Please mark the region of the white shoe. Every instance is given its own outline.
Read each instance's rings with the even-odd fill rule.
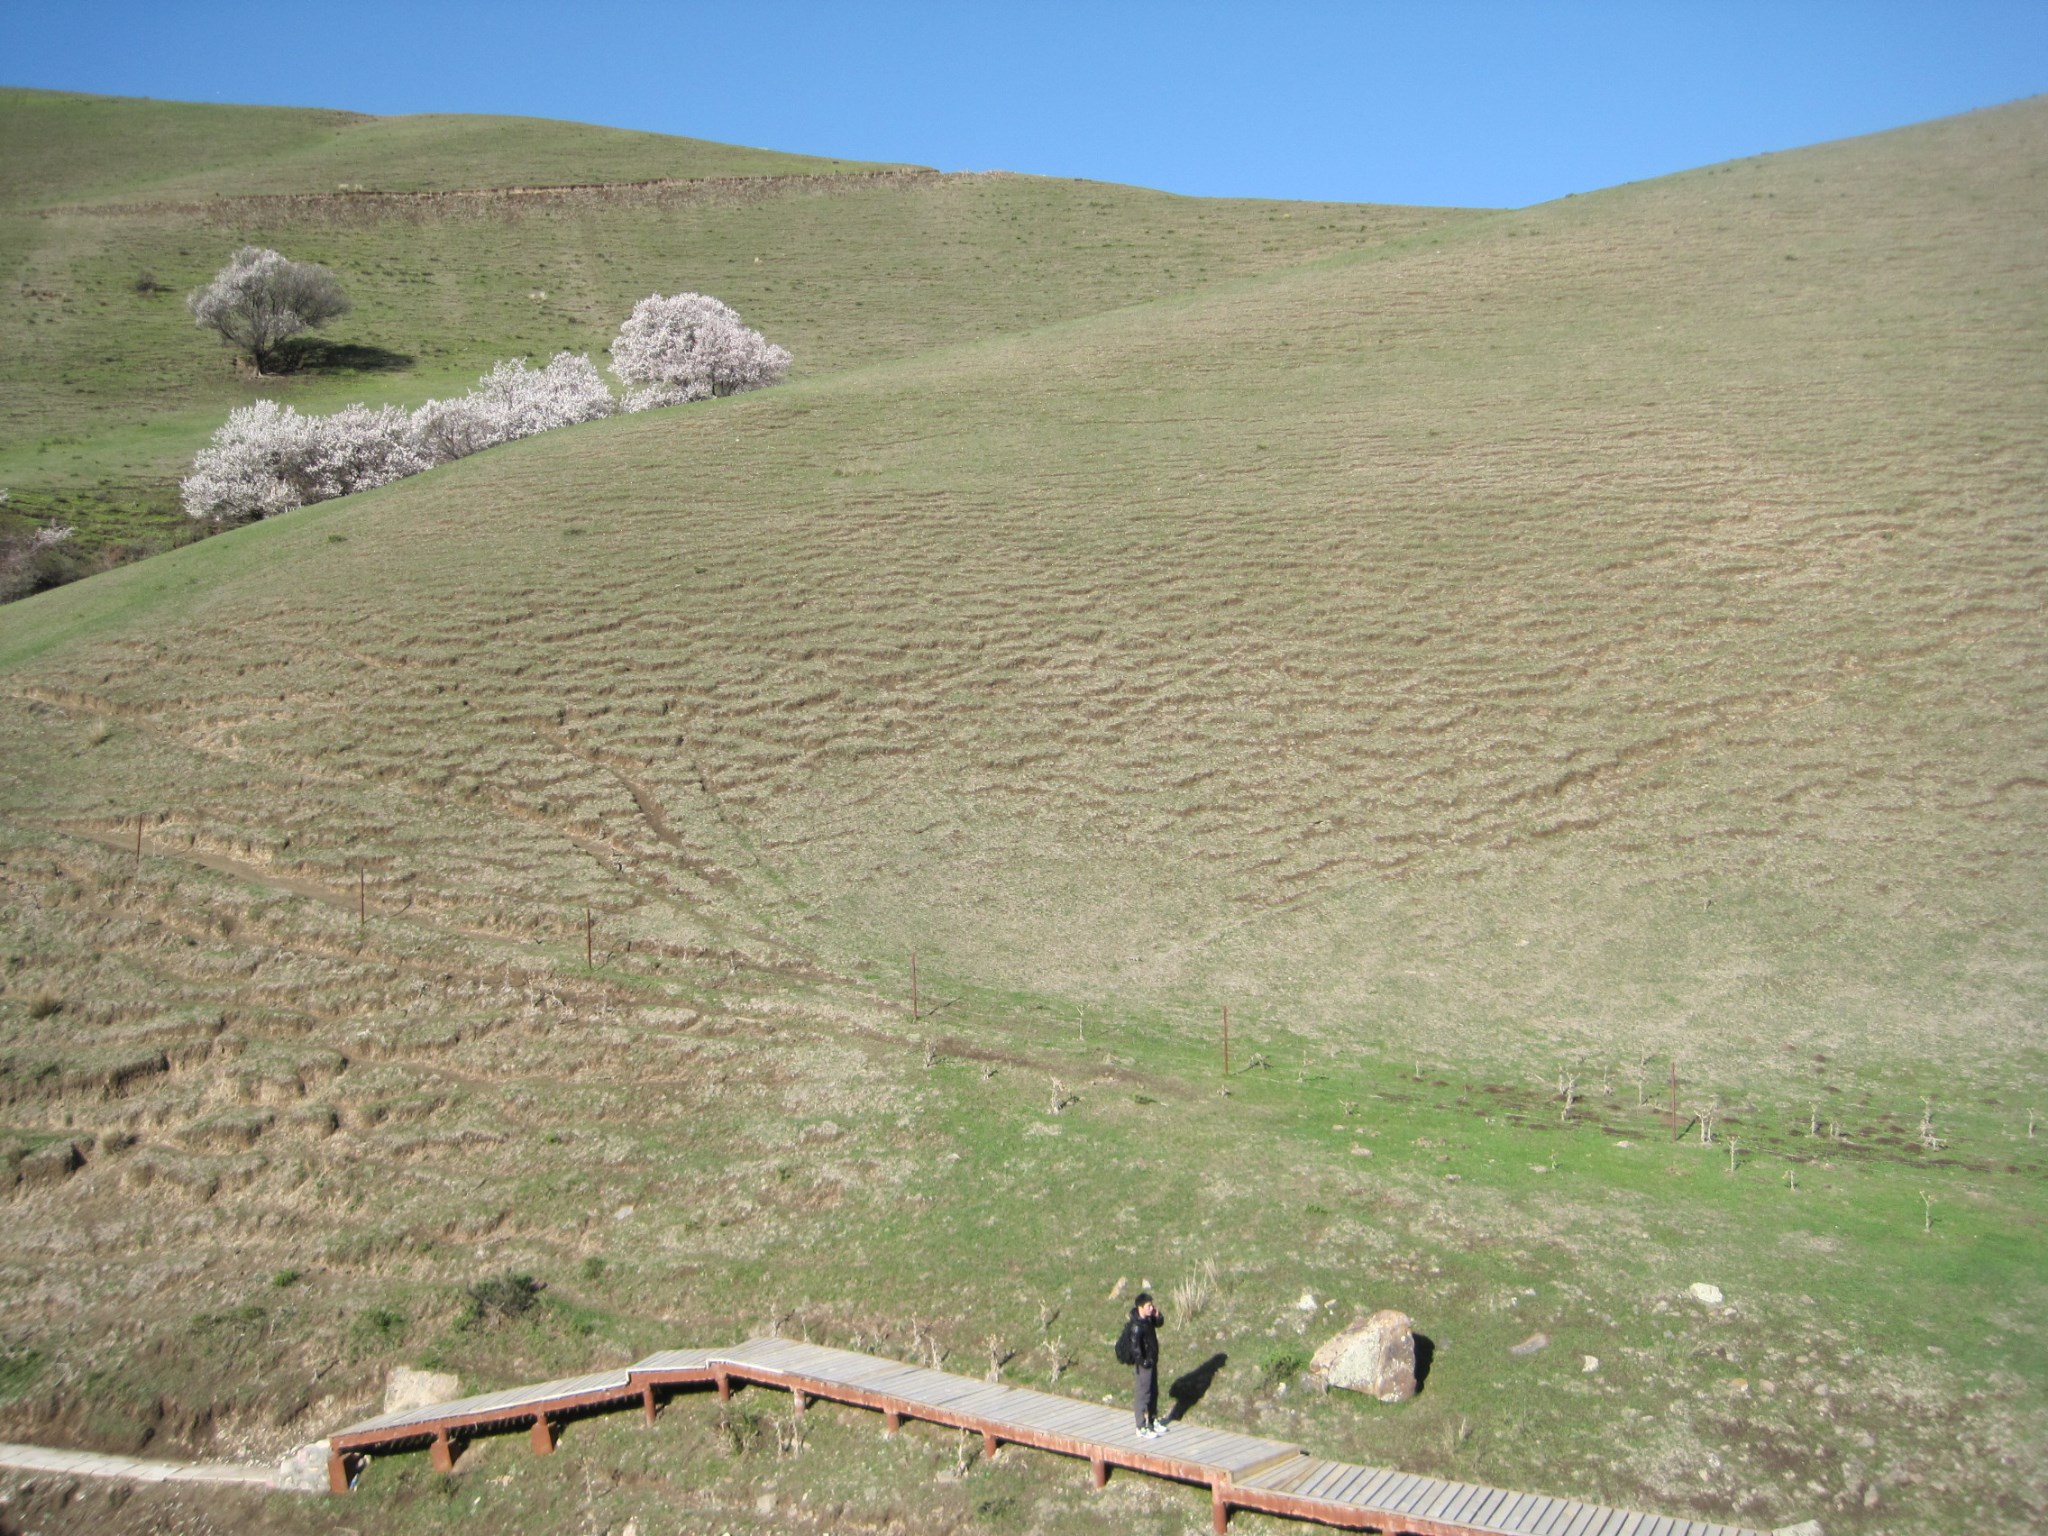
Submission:
[[[1168,1432],[1169,1426],[1169,1421],[1156,1421],[1151,1433],[1155,1436],[1162,1436]]]

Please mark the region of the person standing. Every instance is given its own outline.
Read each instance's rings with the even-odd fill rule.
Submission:
[[[1149,1292],[1141,1292],[1135,1300],[1126,1326],[1131,1364],[1134,1368],[1134,1416],[1137,1434],[1149,1439],[1167,1432],[1167,1425],[1157,1419],[1158,1372],[1159,1348],[1157,1334],[1164,1318]]]

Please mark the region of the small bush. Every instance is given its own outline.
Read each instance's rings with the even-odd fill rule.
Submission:
[[[54,994],[44,992],[38,994],[29,1004],[28,1012],[30,1019],[40,1021],[54,1016],[61,1012],[65,1005],[64,999]]]
[[[1298,1344],[1283,1342],[1269,1346],[1260,1360],[1261,1383],[1269,1389],[1288,1382],[1306,1368],[1309,1363],[1308,1353]]]
[[[302,1272],[295,1268],[287,1268],[274,1273],[270,1281],[273,1287],[283,1289],[293,1286],[302,1278]]]
[[[409,1329],[409,1320],[405,1313],[389,1308],[379,1306],[369,1308],[358,1314],[349,1327],[350,1341],[358,1353],[377,1353],[401,1341]]]
[[[467,1288],[465,1295],[468,1307],[462,1326],[474,1326],[523,1316],[536,1306],[545,1286],[528,1274],[508,1271],[479,1281]]]

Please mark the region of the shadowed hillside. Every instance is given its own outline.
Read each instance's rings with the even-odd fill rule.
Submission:
[[[1205,1410],[1357,1458],[1769,1525],[1824,1511],[1829,1532],[2039,1523],[2042,1160],[2026,1114],[2042,1080],[2044,295],[2048,105],[2036,103],[1506,213],[1449,217],[1208,205],[988,177],[673,211],[744,281],[751,220],[849,230],[831,304],[764,285],[735,302],[813,365],[778,390],[559,432],[225,536],[0,611],[1,869],[12,950],[0,1026],[16,1163],[66,1161],[21,1193],[30,1258],[0,1272],[23,1387],[0,1421],[103,1440],[239,1433],[266,1445],[332,1426],[401,1350],[507,1379],[767,1323],[908,1355],[930,1340],[1096,1396],[1119,1385],[1094,1338],[1111,1283],[1223,1264],[1216,1294],[1175,1303],[1235,1364]],[[1408,1418],[1285,1393],[1302,1291],[1439,1318],[1449,1346]],[[1026,1512],[1050,1529],[1180,1530],[1172,1493],[1069,1509],[1042,1473],[988,1467],[939,1487],[915,1440],[853,1512],[936,1531]],[[737,1529],[774,1460],[707,1416],[668,1452],[594,1440],[601,1465],[649,1464]],[[461,1310],[461,1287],[504,1265],[560,1280],[544,1320],[492,1335]],[[965,246],[906,276],[887,228],[941,215]],[[1158,220],[1147,258],[1087,254],[1092,213]],[[90,1422],[48,1384],[67,1371],[146,1384]],[[868,1453],[829,1429],[787,1476],[815,1489]],[[424,1482],[385,1482],[382,1519],[429,1521]],[[568,1520],[568,1485],[538,1476],[519,1518]],[[120,1287],[178,1320],[116,1335]],[[1725,1315],[1666,1300],[1707,1277],[1739,1300]],[[1239,1073],[1217,1082],[1221,1005],[1239,1029]],[[1685,1079],[1681,1124],[1656,1113],[1670,1059]],[[1187,250],[1224,228],[1198,281],[1176,289]],[[564,286],[594,330],[608,289]],[[1003,249],[1018,192],[1045,211]],[[271,1391],[332,1356],[324,1387]]]

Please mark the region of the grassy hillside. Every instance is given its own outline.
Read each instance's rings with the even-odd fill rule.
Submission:
[[[409,404],[465,390],[499,358],[603,349],[640,296],[692,288],[717,294],[794,353],[800,378],[1090,313],[1308,259],[1414,237],[1447,221],[1443,212],[1175,198],[1142,190],[1027,177],[947,177],[552,123],[468,118],[356,119],[337,129],[328,114],[0,92],[0,164],[40,169],[15,202],[78,204],[95,188],[118,187],[120,201],[0,211],[0,479],[16,521],[58,520],[78,527],[81,548],[114,557],[189,537],[175,482],[230,409],[265,394],[316,411],[363,399]],[[246,242],[333,267],[357,306],[322,337],[332,348],[292,377],[255,381],[236,372],[233,355],[193,326],[181,300]],[[345,179],[373,187],[498,187],[682,177],[672,185],[529,195],[368,196],[334,193],[335,167],[320,158],[368,145]],[[198,178],[173,172],[194,162],[228,167]]]
[[[347,1419],[394,1359],[441,1361],[486,1386],[769,1324],[901,1352],[930,1335],[961,1367],[1110,1393],[1111,1284],[1218,1279],[1172,1299],[1174,1370],[1227,1357],[1200,1415],[1365,1459],[1767,1527],[1818,1514],[1831,1532],[2036,1528],[2047,1517],[2041,1044],[2043,249],[2048,107],[2033,103],[1877,138],[1731,165],[1516,213],[1446,217],[1204,204],[1002,178],[658,207],[744,281],[766,220],[838,265],[722,293],[813,362],[782,389],[550,435],[137,565],[0,611],[1,870],[11,946],[0,1028],[23,1257],[0,1261],[8,1353],[0,1430],[101,1442],[281,1446]],[[376,1468],[358,1507],[288,1517],[431,1530],[481,1511],[526,1528],[681,1517],[718,1529],[1181,1530],[1201,1508],[1170,1488],[1085,1497],[1048,1461],[957,1466],[953,1444],[826,1414],[803,1451],[693,1404],[648,1436],[593,1429],[541,1467],[487,1447],[446,1497],[424,1469]],[[1402,1305],[1440,1345],[1427,1392],[1401,1411],[1280,1391],[1323,1332],[1292,1305],[1304,1289],[1352,1308]],[[462,1288],[501,1268],[547,1278],[548,1304],[520,1322],[470,1322]],[[1232,1006],[1238,1071],[1219,1082],[1222,1005]],[[944,211],[953,246],[891,233]],[[1675,1062],[1684,1143],[1657,1111]],[[1687,1302],[1692,1280],[1722,1283],[1732,1311]],[[908,276],[889,252],[948,251]]]
[[[828,175],[884,169],[870,163],[788,154],[692,139],[538,119],[440,114],[384,118],[342,111],[172,102],[0,87],[0,207],[37,208],[53,204],[328,193],[343,187],[371,192],[414,192],[485,187],[529,187],[684,178]]]

